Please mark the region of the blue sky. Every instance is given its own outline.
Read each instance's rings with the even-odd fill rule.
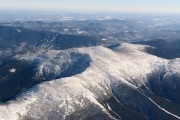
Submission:
[[[111,11],[130,12],[179,12],[180,14],[180,0],[0,0],[0,7],[3,8],[20,8],[26,9],[24,8],[41,9],[53,9],[76,10],[88,10],[92,11],[96,10],[101,11]]]

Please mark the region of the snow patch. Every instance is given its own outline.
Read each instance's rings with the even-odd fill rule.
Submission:
[[[13,68],[9,70],[9,72],[14,73],[16,72],[16,69]]]
[[[100,39],[104,41],[108,39],[105,38]]]
[[[16,29],[20,34],[21,30],[19,29]]]
[[[177,118],[178,119],[180,119],[180,117],[169,112],[163,108],[161,107],[150,98],[147,98],[159,108],[168,114],[169,114]]]
[[[62,30],[67,31],[70,29],[66,28]]]
[[[85,31],[77,31],[78,35],[79,34],[85,33]]]

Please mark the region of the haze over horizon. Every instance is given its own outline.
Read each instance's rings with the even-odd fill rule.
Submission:
[[[150,0],[135,0],[137,1],[131,0],[125,0],[127,1],[121,0],[99,0],[97,1],[93,0],[89,1],[85,0],[69,0],[65,1],[61,0],[45,0],[47,1],[41,0],[37,0],[39,1],[33,0],[29,1],[19,0],[14,1],[12,0],[1,0],[1,3],[0,8],[7,9],[29,9],[56,10],[70,10],[85,11],[83,10],[90,11],[101,11],[120,12],[151,12],[170,13],[180,13],[179,4],[180,6],[180,1],[176,0],[171,0],[173,1],[167,0],[157,0],[159,1],[154,0],[148,1]]]

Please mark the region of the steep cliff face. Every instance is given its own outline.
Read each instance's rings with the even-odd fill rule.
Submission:
[[[20,55],[17,55],[7,62],[2,63],[0,66],[5,74],[0,74],[3,78],[7,77],[9,79],[1,79],[1,84],[10,81],[19,79],[23,83],[25,81],[32,86],[25,87],[26,91],[20,94],[12,94],[17,96],[9,102],[0,105],[0,119],[10,120],[21,119],[71,119],[75,120],[86,119],[98,119],[107,120],[111,119],[138,120],[155,120],[164,119],[173,120],[180,119],[180,59],[178,58],[169,60],[151,55],[145,52],[145,49],[151,47],[149,46],[123,43],[119,46],[116,46],[110,49],[101,46],[84,48],[77,48],[65,50],[49,50],[36,53],[32,53]],[[23,65],[32,67],[24,74],[28,76],[16,77],[19,70],[24,71]],[[31,81],[36,81],[32,85]],[[21,88],[22,84],[18,84]],[[23,89],[19,89],[19,91],[23,91]],[[30,75],[27,73],[34,73]]]

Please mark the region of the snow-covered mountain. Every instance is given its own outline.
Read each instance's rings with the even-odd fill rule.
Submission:
[[[95,120],[108,120],[112,119],[135,120],[176,120],[180,119],[180,60],[179,58],[168,60],[146,53],[145,49],[151,46],[124,43],[119,46],[116,46],[111,49],[100,46],[95,47],[75,48],[64,50],[51,50],[41,51],[34,53],[28,53],[14,56],[14,57],[1,63],[1,72],[6,74],[0,74],[1,78],[0,82],[3,84],[3,82],[8,80],[12,83],[12,77],[20,87],[24,89],[12,88],[15,90],[22,91],[25,89],[27,91],[17,94],[15,93],[11,96],[16,95],[15,99],[7,102],[0,105],[0,120],[25,120],[29,119],[42,120],[58,119],[63,120],[82,120],[86,119]],[[24,76],[18,74],[24,70]],[[33,87],[27,90],[31,86]]]

